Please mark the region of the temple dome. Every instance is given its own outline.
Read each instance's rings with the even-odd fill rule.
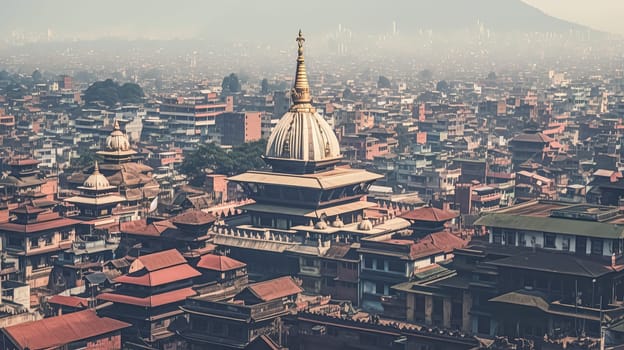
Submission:
[[[331,127],[318,113],[307,111],[296,111],[288,111],[280,120],[274,129],[268,141],[266,152],[266,157],[273,158],[291,159],[302,161],[320,161],[339,158],[341,157],[339,143]]]
[[[264,158],[273,166],[273,171],[296,172],[305,173],[328,167],[339,162],[341,158],[339,142],[332,128],[322,116],[317,113],[311,103],[311,98],[303,54],[303,45],[304,39],[300,31],[297,40],[299,48],[298,52],[296,78],[291,94],[293,104],[288,112],[282,116],[269,138]]]
[[[108,150],[113,151],[126,151],[130,150],[130,143],[126,135],[120,130],[119,124],[117,120],[115,120],[113,130],[106,140],[106,145]]]
[[[104,175],[99,172],[99,167],[97,161],[96,161],[94,166],[94,170],[92,174],[87,178],[83,184],[83,188],[94,189],[104,189],[110,187],[110,183]]]

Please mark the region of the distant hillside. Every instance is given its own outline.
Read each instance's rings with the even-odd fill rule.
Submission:
[[[571,30],[586,30],[587,28],[549,16],[519,0],[296,0],[292,1],[276,0],[251,1],[247,0],[210,1],[172,0],[113,0],[96,2],[76,0],[40,1],[32,0],[8,0],[3,5],[6,15],[0,23],[0,40],[9,37],[13,31],[46,35],[49,28],[54,37],[122,37],[126,35],[150,37],[200,36],[227,40],[249,38],[281,41],[299,28],[309,33],[325,33],[335,31],[340,24],[356,33],[369,34],[391,33],[393,20],[397,23],[398,30],[404,34],[416,33],[420,30],[432,30],[437,33],[457,31],[468,28],[476,28],[478,21],[494,32],[567,32]]]

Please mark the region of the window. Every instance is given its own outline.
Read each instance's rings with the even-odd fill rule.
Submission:
[[[514,246],[516,245],[515,238],[515,232],[511,232],[507,231],[503,234],[505,234],[505,245],[509,245]]]
[[[544,235],[544,247],[547,248],[555,248],[556,234],[546,233]]]
[[[375,294],[382,295],[386,294],[385,293],[385,287],[384,283],[380,282],[378,282],[377,281],[376,286]]]
[[[406,269],[405,267],[405,263],[398,261],[389,261],[389,271],[401,273],[405,273]]]
[[[563,237],[562,240],[562,250],[567,251],[569,251],[570,247],[570,237]]]
[[[30,238],[30,247],[33,248],[37,248],[39,245],[39,239],[37,238]]]
[[[593,238],[591,240],[591,253],[595,255],[603,255],[603,239]]]
[[[61,232],[61,240],[66,241],[67,239],[68,241],[70,237],[70,233],[66,231],[62,231],[64,232]]]
[[[502,234],[499,232],[492,232],[493,242],[495,244],[502,244]]]
[[[518,234],[518,246],[523,247],[527,246],[526,245],[526,243],[525,234],[521,232],[519,233]]]

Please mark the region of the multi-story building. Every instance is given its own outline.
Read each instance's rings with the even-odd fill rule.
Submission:
[[[51,349],[75,349],[96,350],[101,349],[122,350],[122,341],[121,332],[131,326],[128,323],[105,317],[98,317],[93,310],[86,310],[36,321],[27,322],[2,329],[2,339],[3,349],[10,350],[23,350],[28,349],[32,350]]]
[[[182,308],[189,316],[189,328],[181,333],[182,337],[190,344],[190,349],[216,349],[220,350],[253,348],[252,344],[259,341],[273,343],[273,339],[263,339],[273,334],[276,328],[276,323],[281,323],[280,318],[295,312],[297,299],[302,290],[291,277],[287,276],[271,280],[251,284],[235,296],[232,301],[211,301],[200,296],[187,299],[186,303]]]
[[[223,102],[216,94],[206,94],[201,96],[183,97],[176,97],[166,98],[160,106],[159,111],[160,119],[164,120],[168,120],[168,127],[167,134],[173,135],[176,146],[186,149],[193,148],[201,141],[206,140],[210,132],[214,130],[216,116],[222,113],[233,111],[233,96],[227,96]]]
[[[115,283],[119,285],[114,291],[101,293],[96,297],[102,301],[111,302],[112,305],[99,309],[97,313],[126,322],[131,323],[132,327],[124,330],[123,334],[126,339],[125,346],[134,349],[154,348],[161,349],[184,349],[184,342],[177,337],[175,323],[184,321],[183,311],[179,308],[186,298],[197,294],[192,287],[194,278],[201,276],[200,272],[191,267],[178,251],[173,249],[156,253],[141,256],[132,262],[129,274],[115,278]]]
[[[49,210],[35,207],[31,205],[24,205],[15,209],[10,213],[16,217],[5,223],[0,224],[0,233],[3,249],[10,256],[17,258],[20,269],[20,280],[28,283],[32,288],[48,286],[50,274],[53,267],[53,259],[66,249],[70,248],[75,238],[75,228],[79,221],[61,216]]]
[[[262,136],[262,112],[228,112],[220,114],[215,117],[216,131],[220,139],[219,143],[222,145],[233,146],[255,141],[260,140]]]

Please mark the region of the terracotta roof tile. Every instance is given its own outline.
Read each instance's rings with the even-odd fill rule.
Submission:
[[[254,296],[263,301],[268,301],[281,298],[302,292],[302,290],[290,276],[286,276],[270,280],[252,284],[247,287],[247,290],[253,294]]]
[[[420,207],[402,214],[399,217],[409,220],[427,221],[434,222],[448,221],[458,216],[458,213],[454,211],[441,210],[434,207]]]
[[[4,328],[3,331],[11,340],[16,345],[23,349],[27,347],[32,350],[55,348],[77,341],[87,339],[123,329],[131,325],[111,318],[101,317],[97,316],[95,312],[91,310],[85,310],[77,312],[30,322]]]
[[[88,307],[88,302],[86,299],[74,296],[54,295],[48,299],[48,304],[53,304],[72,307],[75,308],[84,308]]]
[[[187,263],[186,259],[175,249],[171,249],[169,250],[163,251],[150,254],[138,257],[133,263],[130,269],[130,273],[144,268],[148,271],[154,271],[168,267]]]
[[[192,210],[181,214],[171,219],[174,224],[197,225],[203,225],[212,223],[217,219],[214,215],[209,213],[205,213],[200,210]]]
[[[245,267],[247,265],[239,261],[226,256],[209,254],[202,256],[202,257],[197,264],[197,267],[217,271],[228,271],[236,269]]]
[[[154,307],[177,302],[184,300],[188,297],[193,296],[197,294],[191,287],[180,289],[145,297],[137,297],[114,293],[102,293],[96,297],[100,300],[110,301],[117,303],[133,305],[145,307]]]
[[[144,273],[140,275],[130,274],[118,277],[114,280],[117,283],[132,284],[137,285],[154,287],[173,282],[187,279],[197,277],[202,274],[187,264],[181,264],[174,266],[165,268],[154,271]]]

